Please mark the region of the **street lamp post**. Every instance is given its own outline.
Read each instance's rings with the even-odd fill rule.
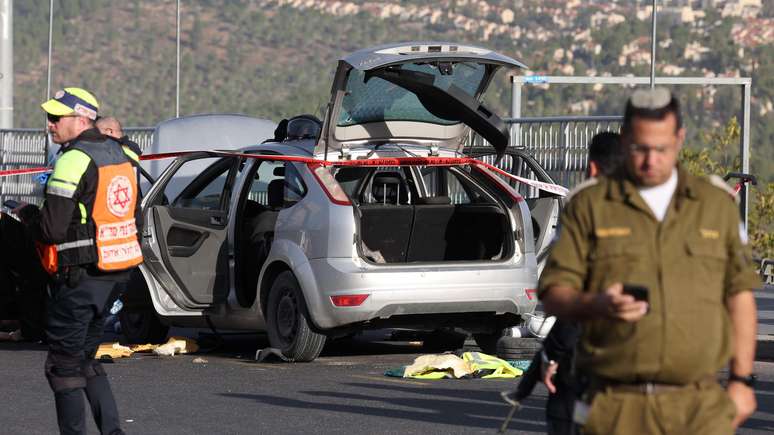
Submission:
[[[656,33],[657,13],[657,0],[652,0],[652,28],[651,51],[651,65],[650,82],[650,86],[652,89],[655,85],[655,79],[656,57],[656,41],[657,37]]]
[[[177,0],[176,5],[176,99],[175,118],[179,117],[180,99],[180,0]]]

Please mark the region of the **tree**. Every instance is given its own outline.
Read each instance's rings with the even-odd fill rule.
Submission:
[[[730,172],[739,172],[741,168],[740,160],[734,151],[739,142],[740,127],[735,117],[724,126],[704,134],[704,139],[707,146],[700,148],[684,148],[681,154],[681,162],[688,171],[701,176],[713,174],[722,176]],[[765,258],[774,258],[774,183],[760,183],[757,188],[753,187],[749,190],[751,198],[748,219],[748,235],[754,256]]]

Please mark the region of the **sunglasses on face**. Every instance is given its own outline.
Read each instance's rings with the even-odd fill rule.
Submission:
[[[59,115],[55,115],[48,113],[47,114],[47,119],[50,123],[55,124],[59,122],[62,118],[71,117],[75,116],[73,115],[63,115],[65,116]]]

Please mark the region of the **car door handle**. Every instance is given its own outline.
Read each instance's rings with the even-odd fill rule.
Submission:
[[[220,226],[224,225],[223,217],[219,216],[210,216],[210,217],[209,221],[211,225],[216,225]]]
[[[169,255],[173,257],[190,257],[196,253],[201,247],[204,241],[209,237],[210,233],[205,232],[200,234],[197,238],[192,245],[188,246],[170,245],[168,248]]]

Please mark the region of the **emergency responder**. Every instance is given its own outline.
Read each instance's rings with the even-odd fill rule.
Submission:
[[[102,434],[121,434],[117,408],[103,367],[94,358],[103,330],[104,314],[113,302],[118,285],[128,278],[127,270],[143,262],[137,235],[139,223],[138,188],[132,160],[115,140],[100,133],[94,126],[99,106],[94,96],[81,88],[66,88],[41,105],[48,117],[48,127],[54,142],[65,147],[46,186],[45,202],[41,211],[32,206],[25,207],[19,212],[37,240],[56,247],[57,268],[49,304],[46,332],[49,350],[45,366],[46,376],[54,393],[59,426],[62,433],[85,433],[84,391],[90,404],[94,420]]]
[[[116,117],[98,117],[95,126],[101,133],[114,139],[120,144],[125,147],[134,154],[135,160],[140,156],[142,152],[140,146],[136,143],[130,140],[128,136],[124,134],[121,124]]]
[[[558,319],[543,342],[542,354],[538,355],[541,366],[541,378],[549,392],[546,410],[547,433],[551,435],[578,433],[572,421],[573,407],[582,389],[575,378],[573,371],[574,351],[580,331],[576,323],[563,319]],[[589,180],[579,185],[573,192],[583,189],[586,183],[595,183],[594,177],[611,176],[620,169],[624,156],[618,133],[606,131],[595,134],[589,145],[587,174]]]
[[[581,321],[582,331],[577,351],[577,366],[589,377],[586,404],[577,403],[574,414],[578,422],[584,424],[584,433],[672,433],[701,434],[730,433],[755,410],[753,363],[755,343],[756,309],[751,289],[759,286],[735,203],[720,178],[702,179],[687,173],[677,162],[685,135],[676,98],[667,89],[637,90],[627,102],[622,130],[622,144],[626,151],[625,170],[613,177],[596,179],[575,194],[562,212],[560,233],[539,282],[539,293],[547,312],[564,319]],[[717,383],[717,371],[728,362],[730,373],[726,392]]]

